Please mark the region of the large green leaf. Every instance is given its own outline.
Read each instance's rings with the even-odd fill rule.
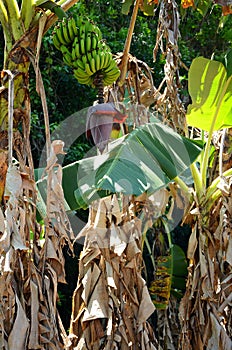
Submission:
[[[90,204],[92,200],[110,193],[121,192],[125,194],[130,194],[139,195],[145,192],[151,193],[167,185],[173,179],[187,169],[192,162],[197,158],[202,149],[199,145],[192,141],[175,133],[172,129],[158,122],[150,124],[147,124],[135,130],[125,137],[117,140],[110,144],[110,148],[108,152],[104,154],[82,160],[74,164],[64,168],[64,176],[68,182],[66,186],[72,188],[69,192],[73,191],[73,181],[77,184],[75,193],[76,201],[76,208],[81,207],[86,207]],[[66,197],[68,204],[73,208],[73,196],[71,206],[68,198]]]
[[[194,59],[189,70],[189,92],[192,99],[192,104],[188,106],[187,119],[188,124],[195,127],[208,131],[209,131],[213,122],[213,130],[218,130],[223,128],[232,127],[232,81],[231,77],[227,79],[227,72],[223,64],[219,62],[210,60],[199,56],[198,58]]]

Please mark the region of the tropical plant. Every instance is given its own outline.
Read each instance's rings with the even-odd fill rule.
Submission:
[[[44,88],[39,67],[39,59],[42,36],[56,19],[54,14],[41,8],[42,2],[9,0],[0,2],[0,19],[5,40],[4,57],[4,66],[1,74],[0,107],[1,125],[1,207],[0,211],[1,235],[0,247],[1,257],[0,295],[1,305],[1,335],[0,339],[1,349],[47,348],[63,349],[66,336],[57,309],[56,301],[57,297],[57,283],[65,281],[64,261],[62,249],[65,244],[70,245],[71,229],[63,206],[62,191],[60,180],[54,172],[54,166],[56,162],[56,154],[62,151],[62,145],[56,142],[51,144],[49,133],[48,113]],[[40,94],[44,110],[45,125],[47,140],[47,157],[51,156],[47,171],[49,179],[47,214],[42,226],[36,222],[36,188],[34,178],[34,169],[29,137],[30,131],[30,108],[29,69],[31,63],[35,70],[37,79],[37,92]],[[76,1],[63,1],[65,11]],[[55,181],[60,190],[55,195],[54,188]],[[58,225],[58,215],[61,220]]]
[[[164,347],[174,347],[172,334],[170,336],[171,292],[175,293],[178,288],[178,275],[173,264],[178,261],[183,271],[186,265],[182,251],[170,241],[169,226],[161,219],[163,228],[169,239],[167,255],[156,256],[157,278],[152,285],[157,305],[162,306],[158,314],[160,339],[157,342],[154,331],[147,321],[154,308],[149,296],[148,289],[142,277],[142,243],[146,242],[147,228],[154,225],[154,212],[158,217],[166,212],[168,204],[164,187],[167,186],[177,201],[179,191],[191,204],[190,218],[186,218],[193,228],[187,253],[190,260],[187,288],[181,304],[182,335],[180,340],[180,349],[210,348],[216,343],[219,348],[229,349],[231,332],[230,303],[231,248],[230,221],[231,211],[230,183],[231,168],[223,172],[223,150],[226,133],[224,132],[221,144],[219,178],[207,177],[213,129],[230,126],[230,112],[226,114],[231,99],[231,76],[226,77],[225,69],[217,62],[218,75],[215,76],[215,66],[201,58],[203,74],[198,73],[201,90],[191,81],[199,61],[194,61],[190,70],[189,82],[193,103],[189,109],[189,123],[192,124],[191,113],[203,108],[205,114],[210,107],[213,111],[213,119],[203,127],[209,131],[204,153],[197,159],[197,163],[190,165],[201,152],[202,145],[179,135],[154,117],[152,124],[146,108],[139,105],[142,103],[147,107],[154,104],[154,115],[188,136],[185,112],[178,95],[180,57],[178,52],[178,35],[179,18],[176,4],[165,0],[161,2],[157,41],[154,52],[156,58],[159,46],[165,55],[165,78],[157,90],[154,86],[150,67],[128,53],[138,10],[153,14],[154,5],[150,1],[135,1],[129,30],[123,54],[116,55],[116,62],[121,71],[119,82],[111,87],[107,87],[103,95],[102,81],[106,86],[116,79],[119,73],[114,61],[111,68],[115,70],[112,81],[106,79],[107,74],[110,71],[107,65],[95,70],[99,58],[95,55],[88,56],[90,50],[97,49],[76,40],[86,72],[86,79],[79,67],[82,83],[92,83],[100,89],[99,103],[104,98],[107,103],[88,109],[90,130],[95,141],[98,129],[103,130],[108,137],[100,140],[100,150],[102,154],[62,168],[58,163],[58,156],[63,154],[64,141],[51,141],[44,82],[39,68],[41,37],[56,20],[54,12],[61,18],[67,18],[65,11],[77,1],[0,1],[0,19],[5,37],[4,70],[1,73],[0,103],[1,103],[1,190],[0,231],[1,270],[1,346],[4,349],[37,349],[113,348],[118,349],[139,348],[158,349],[161,343]],[[77,238],[85,237],[84,247],[80,256],[78,285],[73,295],[73,306],[68,337],[57,312],[57,282],[65,282],[63,247],[66,245],[72,250],[73,231],[67,215],[67,210],[90,205],[88,222]],[[33,162],[28,134],[30,134],[30,93],[28,72],[31,62],[36,74],[37,90],[41,96],[45,123],[46,153],[44,179],[35,186]],[[73,40],[66,31],[73,19],[60,21],[59,40],[65,46],[61,51],[69,64],[70,55],[66,49]],[[108,152],[104,152],[109,136],[109,130],[116,121],[123,133],[125,129],[127,134],[108,145]],[[157,303],[159,277],[166,278],[165,304]],[[186,185],[180,175],[190,166],[195,194]],[[96,115],[105,110],[109,115],[106,123],[96,123]],[[118,101],[124,101],[129,116],[122,114]],[[123,10],[128,11],[133,1],[124,1]],[[40,223],[36,220],[36,208],[40,215]],[[113,105],[107,102],[113,97],[116,103]],[[94,84],[96,75],[101,84]],[[162,197],[162,208],[157,208]],[[212,83],[208,83],[208,71]],[[45,189],[45,204],[42,190]],[[156,200],[154,193],[159,190]],[[67,201],[64,200],[63,187]],[[76,174],[80,175],[78,183]],[[193,329],[194,322],[198,325]]]
[[[192,173],[194,181],[195,198],[192,209],[185,220],[189,220],[191,216],[192,233],[190,237],[188,251],[188,258],[190,262],[186,294],[182,301],[180,311],[182,323],[181,349],[210,348],[214,346],[219,349],[231,349],[231,320],[228,316],[229,308],[228,300],[229,296],[228,291],[231,287],[231,263],[229,250],[231,245],[231,230],[228,220],[231,214],[228,206],[231,200],[231,193],[230,188],[232,168],[225,163],[223,158],[227,128],[232,127],[232,77],[229,68],[227,72],[225,68],[221,63],[201,58],[196,58],[191,65],[189,73],[189,91],[192,98],[192,104],[188,107],[187,120],[190,125],[202,129],[202,135],[206,142],[205,148],[200,161],[200,170],[196,165],[192,165]],[[221,134],[220,147],[218,163],[219,170],[210,169],[210,149],[212,145],[213,132],[225,128]],[[206,137],[204,131],[208,132]],[[217,157],[217,151],[214,156]]]

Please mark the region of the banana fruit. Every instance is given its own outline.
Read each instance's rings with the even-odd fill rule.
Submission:
[[[64,63],[73,68],[74,75],[81,84],[94,85],[99,79],[94,80],[96,76],[100,76],[104,85],[110,85],[116,81],[120,75],[120,71],[117,66],[116,62],[113,58],[110,48],[102,38],[102,34],[100,30],[90,19],[78,16],[80,17],[75,17],[65,18],[57,24],[53,33],[53,42],[55,47],[62,52]]]

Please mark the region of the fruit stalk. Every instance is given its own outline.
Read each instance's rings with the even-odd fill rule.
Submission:
[[[97,89],[98,91],[97,98],[98,96],[98,103],[100,104],[104,103],[104,89],[103,78],[103,74],[100,70],[96,75],[94,79],[93,83]]]

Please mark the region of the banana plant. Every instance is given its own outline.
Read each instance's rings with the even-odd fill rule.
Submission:
[[[76,1],[61,1],[57,2],[40,0],[23,0],[21,3],[15,0],[0,1],[0,20],[3,30],[5,45],[4,49],[3,80],[3,85],[1,90],[0,99],[1,110],[0,121],[1,130],[7,129],[7,123],[8,105],[7,98],[5,97],[8,86],[8,80],[7,75],[9,71],[13,73],[14,85],[14,105],[17,106],[17,117],[14,118],[14,125],[16,129],[25,112],[28,99],[25,88],[28,86],[28,71],[32,58],[38,57],[40,47],[43,34],[47,31],[57,18],[55,14],[60,17],[64,15],[65,11],[73,5]],[[63,8],[59,5],[63,4]]]
[[[212,345],[216,348],[231,349],[231,331],[229,325],[223,326],[217,318],[219,311],[221,319],[226,319],[227,315],[226,309],[220,305],[225,305],[224,294],[231,284],[226,282],[226,276],[231,273],[232,268],[229,250],[231,246],[231,234],[228,235],[229,223],[231,219],[231,212],[227,209],[230,202],[230,186],[232,174],[232,167],[223,168],[223,157],[227,128],[232,128],[232,90],[231,61],[225,60],[226,66],[219,62],[199,57],[193,61],[189,71],[189,90],[193,103],[188,107],[187,120],[189,125],[201,129],[202,137],[205,144],[205,148],[197,162],[191,165],[194,190],[194,199],[191,212],[184,218],[191,223],[192,228],[187,255],[189,260],[189,271],[186,292],[181,302],[180,315],[182,322],[182,329],[180,343],[180,349],[205,348],[210,349]],[[210,168],[210,158],[213,136],[216,131],[221,137],[219,151],[215,153],[214,163],[219,165],[215,176]],[[230,137],[228,132],[227,143],[229,143]],[[220,271],[215,267],[220,265]],[[208,329],[207,336],[204,329]],[[220,291],[216,288],[222,286]]]
[[[63,4],[63,12],[77,1],[68,1],[52,2],[55,11],[46,8],[44,2],[32,0],[6,0],[0,2],[0,20],[5,40],[4,59],[1,75],[0,100],[0,136],[1,140],[0,157],[0,203],[0,225],[1,237],[0,244],[1,264],[0,283],[2,287],[0,293],[1,314],[0,319],[0,340],[1,348],[8,349],[27,349],[50,348],[63,349],[66,335],[58,314],[56,304],[58,281],[64,281],[64,264],[61,246],[56,241],[54,232],[50,231],[48,223],[50,219],[47,216],[46,236],[42,245],[37,239],[42,236],[43,228],[36,221],[36,191],[34,177],[34,169],[30,145],[30,104],[29,81],[29,67],[32,62],[37,74],[37,79],[40,75],[38,62],[41,42],[44,33],[57,19],[53,12],[62,8],[57,5]],[[42,92],[42,82],[38,79],[38,92]],[[48,244],[55,255],[51,256]],[[67,236],[63,237],[65,242],[68,242]],[[63,202],[61,197],[59,203]]]
[[[216,184],[219,179],[207,186],[207,173],[209,162],[211,145],[212,141],[213,133],[218,130],[229,128],[232,126],[232,78],[231,74],[222,63],[201,57],[200,57],[193,60],[189,73],[189,92],[192,99],[192,104],[188,106],[187,117],[187,121],[190,126],[196,127],[202,130],[202,136],[204,139],[205,131],[208,133],[205,142],[206,142],[204,151],[200,160],[200,170],[198,170],[196,165],[192,165],[192,171],[194,182],[196,188],[199,201],[201,201],[201,196],[205,195],[205,196],[211,207],[218,196],[211,198],[216,188]],[[230,175],[230,170],[223,175],[225,176]],[[227,61],[228,69],[230,66],[231,62]],[[224,174],[220,173],[220,177]]]

